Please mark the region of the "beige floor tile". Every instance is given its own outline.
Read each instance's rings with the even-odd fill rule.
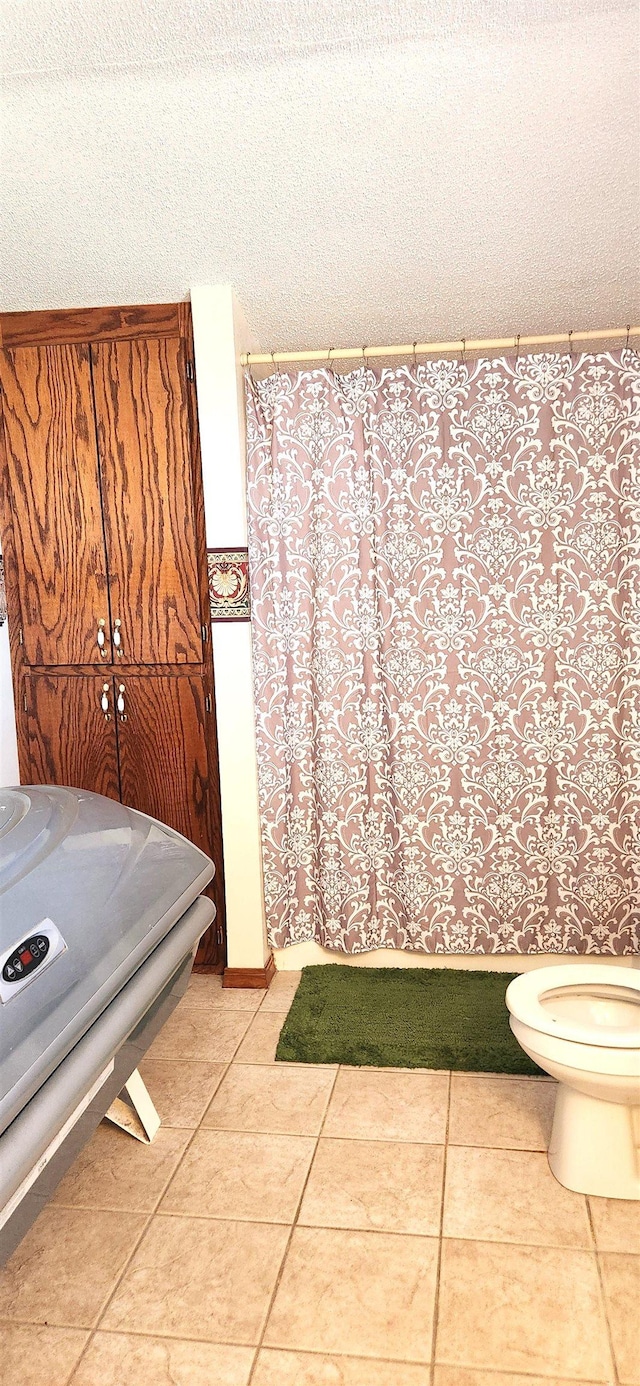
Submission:
[[[281,972],[276,975],[264,996],[261,1007],[261,1013],[270,1012],[279,1012],[286,1015],[290,1007],[300,982],[301,973],[291,972]]]
[[[215,1217],[224,1214],[226,1218],[270,1222],[293,1223],[315,1147],[315,1140],[309,1137],[201,1129],[197,1132],[181,1165],[160,1205],[160,1212]]]
[[[261,1011],[254,1017],[236,1056],[237,1062],[251,1064],[273,1064],[279,1037],[285,1017],[282,1013],[265,1013]]]
[[[436,1366],[434,1374],[434,1386],[576,1386],[573,1380],[555,1375],[542,1377],[538,1376],[476,1370],[460,1367]],[[605,1386],[605,1383],[581,1382],[579,1386]]]
[[[70,1386],[247,1386],[255,1349],[217,1344],[97,1332],[72,1379]]]
[[[93,1326],[105,1299],[115,1283],[145,1224],[145,1217],[119,1212],[70,1209],[49,1205],[40,1215],[0,1274],[0,1318],[87,1328]]]
[[[438,1244],[436,1239],[362,1232],[297,1227],[294,1232],[265,1334],[264,1346],[332,1353],[428,1362],[430,1358]]]
[[[192,1337],[206,1341],[250,1345],[258,1343],[290,1231],[280,1225],[159,1216],[153,1219],[99,1327],[103,1328],[183,1338],[186,1324]]]
[[[610,1325],[615,1358],[620,1381],[625,1386],[636,1386],[640,1381],[640,1257],[634,1255],[604,1254],[600,1258],[604,1286],[606,1307]]]
[[[229,1069],[203,1119],[203,1126],[221,1129],[250,1130],[287,1134],[318,1135],[335,1078],[335,1070],[310,1067],[293,1067],[286,1065],[255,1065],[234,1064]]]
[[[0,1380],[3,1386],[65,1386],[89,1336],[86,1331],[42,1326],[0,1324]]]
[[[149,1049],[148,1056],[152,1059],[191,1059],[210,1062],[226,1062],[232,1059],[239,1044],[251,1023],[252,1013],[247,1011],[206,1010],[198,1007],[186,1008],[180,1006],[171,1016]]]
[[[343,1356],[338,1357],[321,1354],[295,1353],[264,1348],[260,1353],[252,1381],[252,1386],[429,1386],[429,1367]]]
[[[440,1227],[444,1147],[420,1144],[320,1139],[299,1216],[299,1222],[304,1225],[371,1230],[439,1236]]]
[[[462,1145],[547,1151],[555,1103],[556,1083],[533,1078],[483,1077],[474,1074],[452,1073],[449,1127],[449,1143]]]
[[[164,1126],[194,1129],[199,1123],[213,1095],[225,1072],[226,1065],[222,1063],[207,1063],[190,1060],[181,1061],[145,1058],[140,1065],[140,1071]]]
[[[97,1209],[101,1208],[137,1212],[152,1212],[179,1161],[190,1137],[189,1131],[161,1127],[152,1144],[144,1144],[104,1121],[80,1153],[55,1192],[54,1203],[70,1207]]]
[[[194,1008],[226,1010],[246,1010],[253,1012],[257,1010],[266,994],[263,989],[226,988],[222,987],[222,978],[217,974],[196,974],[191,977],[187,990],[180,1004],[181,1008],[188,1009]]]
[[[607,1331],[594,1253],[482,1242],[443,1240],[436,1359],[437,1363],[599,1381],[611,1380],[611,1366]]]
[[[593,1245],[585,1198],[564,1188],[552,1175],[546,1154],[539,1152],[487,1149],[475,1147],[450,1146],[448,1151],[444,1211],[443,1235],[450,1237],[591,1249]]]
[[[323,1136],[443,1144],[445,1137],[449,1077],[444,1074],[362,1069],[340,1069],[323,1128]]]
[[[599,1250],[607,1252],[624,1252],[640,1254],[640,1201],[635,1201],[590,1197],[588,1201],[590,1207],[596,1244]]]

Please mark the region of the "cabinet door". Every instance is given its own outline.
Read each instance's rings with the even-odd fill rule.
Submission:
[[[110,655],[108,595],[88,346],[76,345],[20,348],[0,352],[0,381],[2,388],[2,409],[25,658],[32,665],[101,663],[101,654],[97,639],[100,620],[105,634],[104,657]]]
[[[159,819],[183,834],[208,854],[212,856],[208,812],[208,767],[205,725],[204,689],[200,678],[186,675],[133,675],[123,672],[122,678],[115,678],[116,696],[121,695],[125,721],[117,713],[117,723],[122,802]]]
[[[179,338],[103,342],[92,346],[93,369],[112,619],[120,622],[122,664],[173,664],[202,662],[201,632],[184,345]]]
[[[112,679],[97,675],[29,673],[25,677],[31,783],[67,785],[87,789],[116,799],[120,796]],[[108,703],[107,716],[102,706],[103,695]]]

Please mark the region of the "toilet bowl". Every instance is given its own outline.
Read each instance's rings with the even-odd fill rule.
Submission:
[[[614,965],[564,965],[523,973],[509,984],[506,994],[511,1029],[525,1052],[544,1070],[559,1081],[548,1156],[551,1170],[562,1185],[577,1192],[612,1198],[640,1200],[640,972]]]

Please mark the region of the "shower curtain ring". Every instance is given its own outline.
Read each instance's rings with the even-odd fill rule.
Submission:
[[[626,335],[625,350],[629,350],[630,330],[630,324],[627,324],[626,329]]]
[[[515,352],[516,350],[515,361],[517,365],[519,357],[519,352],[520,334],[518,334],[515,340]]]
[[[367,349],[364,345],[361,350],[362,350],[363,360],[366,371],[369,369],[369,365],[366,353]]]
[[[466,366],[466,360],[465,356],[466,348],[466,338],[461,338],[462,346],[461,359],[463,366]]]
[[[413,362],[414,372],[418,373],[417,372],[417,354],[416,356],[417,341],[413,341]]]
[[[573,330],[569,330],[568,334],[569,354],[571,359],[573,359],[573,345],[572,340],[573,334]]]
[[[327,366],[328,369],[331,369],[332,350],[333,352],[335,347],[331,346],[328,351]]]

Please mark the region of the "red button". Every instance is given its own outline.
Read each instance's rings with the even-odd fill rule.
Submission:
[[[29,950],[25,950],[19,955],[21,960],[25,966],[32,962],[32,958]]]

